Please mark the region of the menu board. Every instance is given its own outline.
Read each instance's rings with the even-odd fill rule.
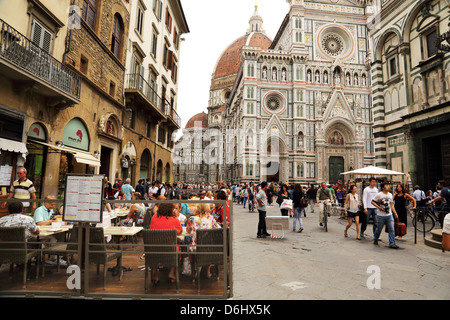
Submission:
[[[6,185],[10,186],[11,182],[12,169],[13,167],[9,165],[2,165],[4,166],[0,166],[0,185]]]
[[[77,222],[102,223],[102,200],[104,180],[104,175],[74,175],[68,174],[66,177],[66,185],[64,195],[64,200],[63,221]]]

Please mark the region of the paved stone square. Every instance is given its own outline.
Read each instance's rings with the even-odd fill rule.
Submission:
[[[307,217],[303,217],[304,229],[302,233],[295,233],[288,229],[284,239],[256,238],[258,215],[256,210],[252,213],[238,205],[234,205],[233,260],[234,299],[296,300],[309,299],[369,299],[391,300],[412,299],[450,299],[450,253],[426,246],[419,232],[417,244],[414,244],[414,230],[411,223],[408,224],[408,234],[396,243],[401,247],[397,250],[388,248],[388,235],[383,230],[379,246],[375,246],[372,241],[372,224],[367,225],[366,239],[356,240],[356,231],[354,223],[348,232],[349,238],[344,237],[346,220],[333,216],[329,218],[328,233],[318,224],[318,206],[313,214],[307,207]],[[370,266],[379,266],[381,278],[380,289],[368,289],[367,280],[375,274],[367,271]],[[281,215],[277,204],[267,209],[270,216]],[[291,230],[293,218],[289,221]]]

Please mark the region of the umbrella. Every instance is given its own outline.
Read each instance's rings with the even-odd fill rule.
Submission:
[[[386,169],[378,167],[373,166],[370,166],[359,169],[342,173],[344,175],[350,174],[357,175],[383,175],[381,176],[390,175],[404,175],[404,173],[399,172]]]

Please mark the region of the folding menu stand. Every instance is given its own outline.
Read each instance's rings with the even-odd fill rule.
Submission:
[[[105,176],[92,174],[67,174],[65,181],[64,202],[63,221],[65,221],[79,224],[78,245],[78,266],[82,269],[88,270],[89,260],[87,253],[89,250],[89,232],[90,224],[103,223],[103,193],[105,182]],[[88,277],[85,275],[85,292],[88,292]]]
[[[266,219],[266,228],[271,230],[271,235],[272,239],[280,239],[284,238],[285,234],[285,230],[289,230],[289,217],[287,216],[267,216]],[[275,236],[273,231],[275,230],[281,230],[282,234],[281,236]]]

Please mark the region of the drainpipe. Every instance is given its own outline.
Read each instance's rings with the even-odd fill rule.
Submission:
[[[72,37],[72,27],[68,26],[69,32],[68,36],[66,36],[65,51],[63,54],[62,61],[63,64],[65,64],[65,58],[68,52],[69,54],[70,50],[70,46]],[[71,0],[71,6],[74,6],[76,0]],[[75,12],[74,14],[76,14]]]

